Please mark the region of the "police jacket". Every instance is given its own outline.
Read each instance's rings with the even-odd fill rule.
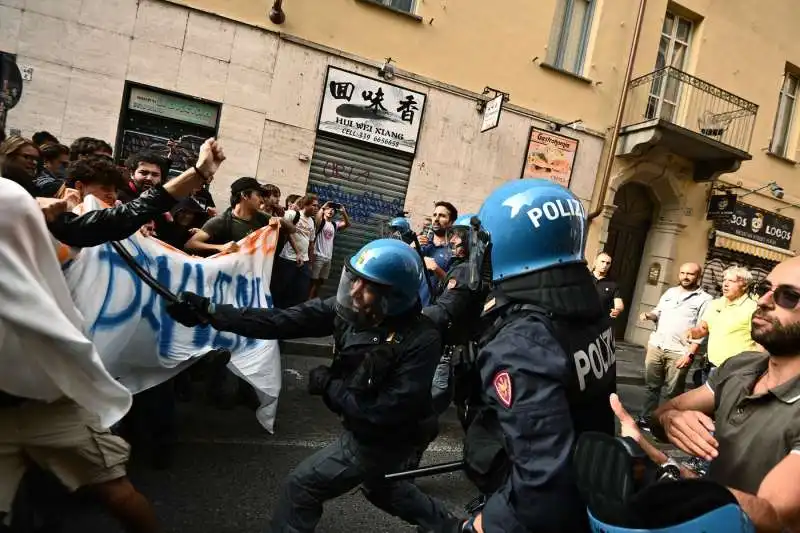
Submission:
[[[336,301],[333,297],[325,300],[315,299],[287,309],[237,308],[230,305],[217,305],[211,322],[215,328],[252,338],[275,339],[334,336],[335,354],[331,370],[332,376],[323,397],[329,408],[341,417],[345,428],[351,431],[359,442],[387,447],[402,446],[423,441],[432,417],[430,386],[441,351],[441,338],[433,323],[422,315],[418,306],[398,317],[392,317],[378,326],[359,329],[343,319],[336,312]]]
[[[487,303],[485,317],[490,325],[480,344],[478,363],[483,389],[484,409],[467,432],[467,459],[480,454],[469,434],[499,434],[509,468],[500,486],[489,498],[483,510],[484,531],[570,533],[587,531],[586,510],[575,485],[572,468],[572,452],[578,437],[584,431],[614,432],[614,416],[609,404],[609,394],[615,391],[615,363],[613,334],[608,317],[601,307],[590,273],[583,263],[546,270],[503,282]]]
[[[91,211],[80,216],[73,213],[64,213],[48,224],[48,228],[55,238],[66,245],[77,247],[92,247],[111,241],[121,240],[127,238],[156,216],[170,210],[177,202],[161,185],[143,192],[138,198],[119,206]]]
[[[485,297],[485,293],[469,289],[469,263],[463,259],[456,257],[445,277],[438,283],[435,304],[425,307],[422,312],[433,321],[442,333],[445,345],[453,346],[466,344],[475,338]]]

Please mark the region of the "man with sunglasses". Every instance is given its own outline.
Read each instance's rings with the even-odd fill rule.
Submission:
[[[797,531],[800,527],[800,441],[800,313],[800,258],[794,258],[776,266],[766,279],[755,287],[757,307],[751,319],[751,335],[767,352],[747,351],[725,360],[709,378],[706,384],[667,402],[656,411],[654,433],[663,435],[685,452],[710,462],[708,478],[729,488],[759,531]]]
[[[709,303],[696,327],[689,329],[686,334],[687,340],[697,340],[708,336],[707,361],[704,381],[726,360],[742,352],[759,350],[758,346],[751,336],[750,321],[757,306],[756,302],[749,293],[753,278],[749,270],[743,267],[730,267],[723,272],[722,296]]]

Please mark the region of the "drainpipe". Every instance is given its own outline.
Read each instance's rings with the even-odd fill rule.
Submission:
[[[628,95],[628,91],[631,80],[638,47],[647,0],[640,0],[639,8],[635,25],[633,38],[624,79],[622,86],[615,122],[612,131],[611,142],[605,163],[601,180],[600,190],[596,206],[587,216],[588,222],[599,216],[603,209],[605,196],[607,192],[611,172],[616,152],[618,140]]]

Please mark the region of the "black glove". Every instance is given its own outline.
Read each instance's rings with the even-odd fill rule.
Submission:
[[[211,321],[214,311],[214,304],[207,298],[191,292],[181,292],[178,296],[177,301],[166,305],[166,312],[176,321],[188,327],[194,327],[203,324],[207,324]]]
[[[330,367],[324,366],[320,366],[311,370],[309,374],[308,392],[312,395],[320,395],[324,394],[327,387],[332,378]]]

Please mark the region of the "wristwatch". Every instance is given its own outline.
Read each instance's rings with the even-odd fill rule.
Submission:
[[[680,464],[671,457],[668,460],[658,466],[656,473],[656,478],[660,481],[666,479],[677,480],[681,478]]]

